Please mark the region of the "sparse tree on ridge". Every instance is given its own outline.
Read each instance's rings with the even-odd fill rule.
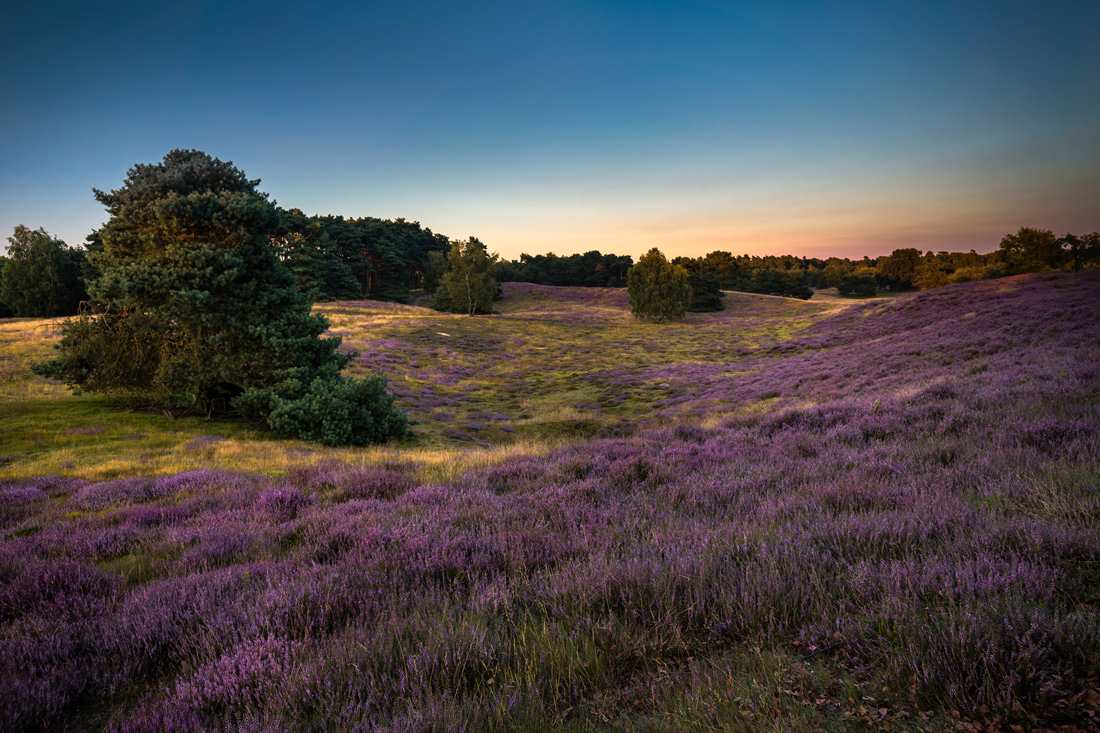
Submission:
[[[631,312],[636,318],[659,322],[665,320],[683,318],[691,297],[691,290],[688,281],[688,273],[683,267],[671,264],[657,248],[651,248],[628,273],[628,290]]]

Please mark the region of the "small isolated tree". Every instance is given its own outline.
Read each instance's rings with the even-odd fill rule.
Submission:
[[[43,229],[33,230],[18,224],[9,240],[8,257],[0,278],[0,300],[18,317],[50,317],[75,314],[80,302],[87,298],[81,273],[84,254],[82,250],[69,247],[63,242],[54,238]]]
[[[676,319],[684,316],[691,297],[691,289],[688,282],[688,273],[683,267],[669,263],[663,254],[657,248],[653,248],[639,259],[638,263],[628,272],[628,293],[632,313],[636,318],[658,322],[668,319]]]
[[[134,166],[120,190],[94,193],[110,214],[90,258],[95,277],[88,287],[99,307],[67,323],[57,360],[35,368],[38,373],[62,378],[72,385],[89,391],[139,393],[167,406],[184,405],[204,413],[225,412],[260,420],[310,441],[362,443],[404,434],[406,420],[382,395],[375,381],[360,388],[338,374],[352,356],[337,352],[340,338],[321,338],[328,322],[312,313],[309,295],[300,291],[293,274],[280,262],[269,240],[279,226],[277,209],[244,173],[232,165],[195,150],[173,150],[159,164]],[[319,427],[317,413],[323,407],[328,415]]]
[[[474,236],[466,240],[452,240],[451,249],[447,256],[450,270],[442,276],[436,298],[436,307],[443,310],[471,315],[491,312],[493,299],[497,292],[497,283],[494,276],[498,256],[487,252],[487,247]]]

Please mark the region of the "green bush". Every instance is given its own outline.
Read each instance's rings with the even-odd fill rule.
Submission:
[[[142,312],[87,308],[64,324],[56,360],[31,364],[32,371],[40,376],[62,380],[84,391],[96,393],[123,393],[143,396],[154,400],[164,397],[156,376],[161,365],[165,348],[162,325],[159,321]]]
[[[364,445],[404,436],[409,422],[404,412],[393,406],[394,397],[386,392],[387,378],[379,373],[364,380],[350,379],[339,376],[326,379],[315,379],[306,393],[298,399],[287,400],[274,397],[275,408],[270,411],[268,419],[271,427],[277,431],[305,440],[328,445]],[[238,402],[246,410],[245,399]],[[248,401],[254,401],[257,396],[249,396]]]

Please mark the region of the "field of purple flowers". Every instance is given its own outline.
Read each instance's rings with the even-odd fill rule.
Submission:
[[[432,483],[410,461],[367,467],[334,459],[271,475],[210,469],[93,481],[54,475],[0,482],[0,727],[129,731],[296,730],[951,730],[1096,729],[1100,694],[1100,271],[983,280],[823,313],[765,298],[735,296],[724,313],[663,327],[632,328],[617,293],[511,285],[511,319],[454,319],[450,332],[396,316],[369,339],[355,328],[355,303],[342,306],[334,323],[362,353],[361,366],[411,375],[399,385],[421,421],[448,411],[488,427],[455,429],[504,441],[537,397],[569,382],[602,418],[545,455],[518,456]],[[479,340],[453,359],[432,352],[454,350],[457,338]],[[762,338],[757,325],[769,319],[783,338]]]

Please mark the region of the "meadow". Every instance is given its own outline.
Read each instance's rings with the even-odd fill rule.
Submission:
[[[14,730],[699,730],[1093,730],[1100,697],[1100,272],[1019,275],[864,302],[727,294],[726,310],[670,324],[636,323],[622,290],[506,284],[498,315],[467,318],[410,306],[362,301],[318,305],[356,357],[350,373],[384,372],[415,425],[404,441],[367,449],[339,449],[280,439],[246,424],[131,410],[123,398],[79,395],[30,375],[29,363],[49,356],[58,321],[0,320],[0,722]]]

